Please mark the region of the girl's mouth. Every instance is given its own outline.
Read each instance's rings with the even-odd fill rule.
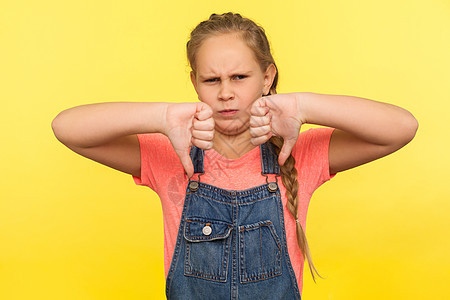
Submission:
[[[231,109],[228,109],[224,110],[218,111],[219,114],[223,116],[231,116],[235,115],[238,111],[238,110]]]

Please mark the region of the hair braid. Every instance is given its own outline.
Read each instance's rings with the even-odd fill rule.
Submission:
[[[305,233],[298,219],[298,203],[299,201],[298,196],[299,184],[297,178],[298,173],[295,167],[295,158],[290,154],[284,165],[280,167],[281,177],[283,184],[286,188],[287,208],[296,221],[296,229],[297,241],[303,256],[303,259],[307,258],[309,267],[314,281],[315,282],[314,270],[319,277],[322,278],[317,271],[312,261],[310,252]],[[283,144],[283,138],[276,136],[272,136],[268,141],[274,146],[277,156],[280,152]]]

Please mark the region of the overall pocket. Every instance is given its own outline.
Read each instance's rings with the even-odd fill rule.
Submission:
[[[281,275],[281,256],[282,248],[274,226],[270,220],[265,220],[254,224],[239,226],[239,249],[240,275],[240,282],[242,283],[258,281]]]
[[[192,217],[186,219],[186,223],[184,231],[184,236],[186,243],[184,275],[197,277],[215,281],[226,282],[227,276],[227,270],[229,251],[231,238],[229,236],[232,228],[231,224],[225,222]]]

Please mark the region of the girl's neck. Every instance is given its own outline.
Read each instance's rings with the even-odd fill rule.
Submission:
[[[237,135],[225,135],[220,133],[216,131],[213,142],[213,147],[215,151],[224,157],[230,159],[236,159],[241,157],[248,152],[256,147],[250,141],[251,138],[249,130]]]

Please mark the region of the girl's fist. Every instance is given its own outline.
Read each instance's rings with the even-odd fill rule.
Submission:
[[[255,145],[259,145],[265,143],[273,135],[283,137],[284,143],[280,153],[278,161],[281,166],[289,156],[298,138],[301,126],[303,124],[301,111],[299,105],[299,101],[295,93],[289,94],[278,94],[267,96],[260,98],[254,102],[251,108],[250,131],[252,137],[251,142]]]
[[[205,103],[200,102],[198,103],[179,103],[169,104],[165,112],[165,122],[163,132],[169,139],[176,153],[179,157],[188,177],[192,176],[194,171],[191,159],[189,155],[189,148],[193,145],[203,149],[212,149],[214,133],[214,121],[212,117],[212,109]]]

